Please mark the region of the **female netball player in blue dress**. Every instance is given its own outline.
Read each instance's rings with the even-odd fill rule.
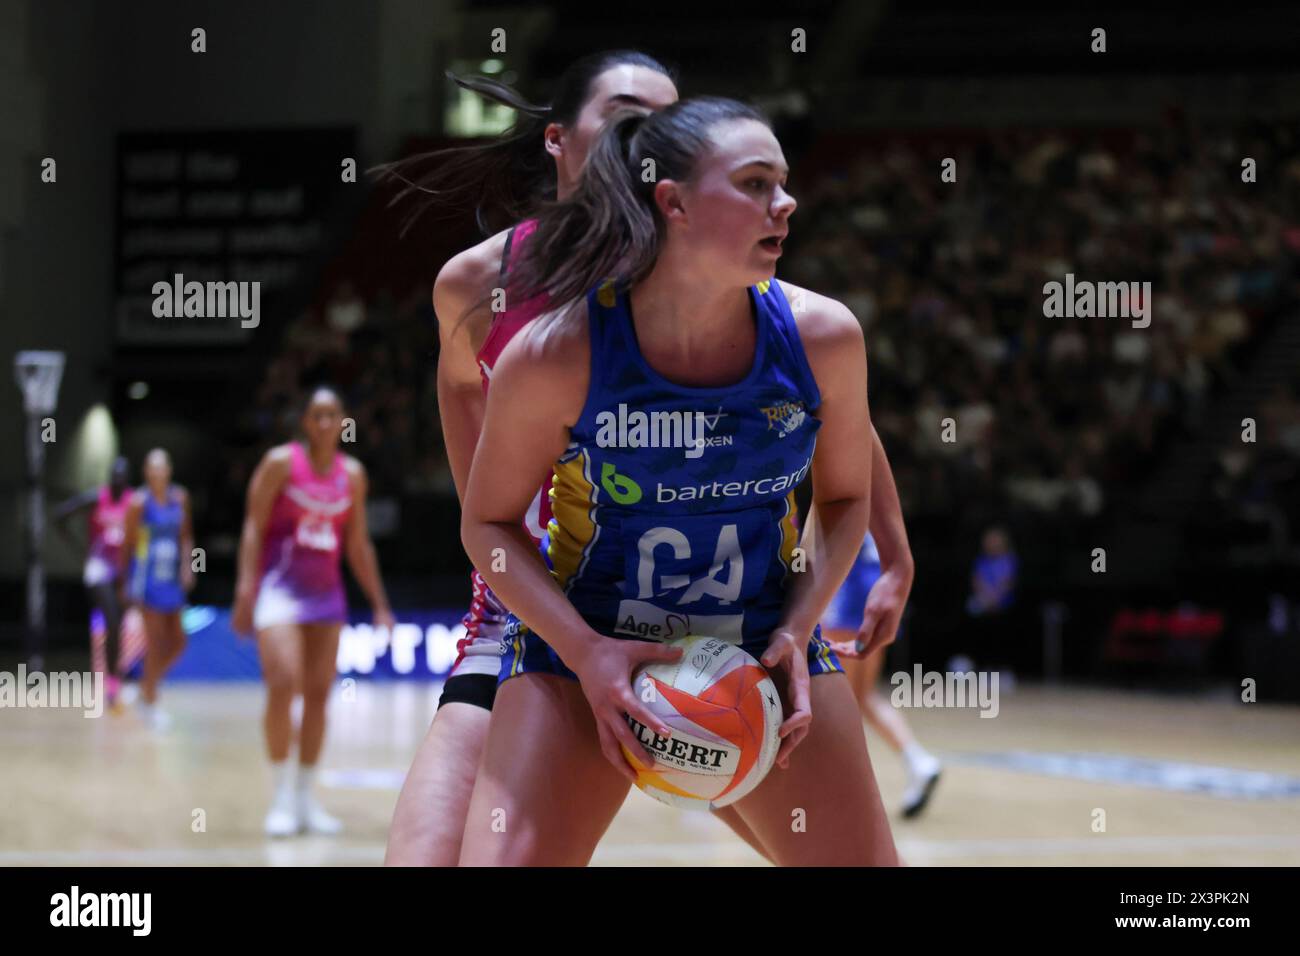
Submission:
[[[169,455],[162,449],[154,449],[147,454],[144,464],[145,487],[136,492],[127,511],[122,559],[133,563],[129,573],[129,598],[141,608],[146,636],[146,649],[139,708],[146,722],[155,729],[164,730],[171,721],[157,706],[157,685],[185,648],[186,636],[181,624],[181,609],[194,582],[190,559],[193,541],[189,496],[185,489],[171,483],[172,469]]]
[[[655,59],[632,49],[596,53],[576,61],[560,76],[551,106],[536,106],[507,85],[485,78],[456,78],[460,85],[517,111],[521,119],[514,129],[488,145],[422,155],[384,168],[386,175],[407,185],[404,196],[424,194],[428,205],[444,205],[463,197],[480,196],[476,214],[486,231],[495,212],[520,221],[451,259],[440,271],[433,292],[440,330],[439,409],[457,487],[463,490],[482,421],[486,391],[496,361],[509,339],[539,311],[534,302],[508,296],[504,313],[492,313],[486,306],[493,289],[505,284],[509,260],[520,252],[535,222],[529,216],[548,195],[566,199],[574,189],[592,141],[612,113],[621,108],[656,110],[678,99],[671,72]],[[453,865],[458,859],[465,815],[488,728],[506,613],[499,600],[474,572],[474,601],[466,618],[467,635],[443,691],[437,715],[416,756],[400,794],[390,830],[386,863],[398,865]],[[900,542],[899,559],[889,565],[893,573],[910,564],[898,501],[881,502],[873,495],[872,524],[885,542]],[[765,852],[731,807],[716,814],[761,854]],[[541,500],[542,529],[526,520],[533,537],[540,538],[549,515],[549,499]],[[873,430],[877,471],[890,468]],[[900,614],[907,587],[880,591],[897,598]]]
[[[711,633],[739,643],[774,671],[788,701],[776,769],[735,808],[778,864],[896,864],[897,858],[862,736],[842,732],[858,720],[854,698],[835,656],[817,632],[817,621],[847,573],[867,531],[872,453],[862,328],[842,304],[772,278],[795,201],[784,189],[786,168],[781,149],[760,113],[735,101],[708,98],[677,103],[656,114],[618,117],[597,138],[574,196],[541,212],[535,235],[511,272],[523,290],[566,304],[531,325],[508,345],[496,369],[464,500],[461,535],[472,560],[514,614],[492,721],[460,852],[462,864],[584,864],[626,795],[634,774],[618,747],[652,761],[627,724],[627,715],[662,733],[668,729],[638,702],[630,675],[644,661],[676,659],[681,651],[631,636],[672,617],[707,617]],[[632,447],[602,439],[595,418],[620,406],[645,412],[706,413],[723,442],[692,457],[681,449]],[[548,566],[520,525],[533,493],[555,465]],[[815,513],[805,570],[796,572],[794,487],[811,474]],[[627,283],[599,282],[607,275],[627,276]]]
[[[939,778],[941,767],[939,761],[916,740],[903,716],[876,688],[885,660],[887,647],[873,637],[882,627],[892,634],[898,629],[901,605],[885,599],[899,588],[899,584],[882,571],[882,561],[874,536],[868,533],[850,572],[821,621],[824,635],[842,661],[864,718],[904,760],[908,776],[902,807],[903,817],[916,817],[925,807]],[[877,472],[873,477],[873,487],[886,478]]]

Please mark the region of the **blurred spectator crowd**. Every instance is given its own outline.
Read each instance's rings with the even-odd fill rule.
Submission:
[[[1300,251],[1300,146],[1296,126],[1198,132],[1173,120],[1156,132],[1107,136],[1013,131],[955,147],[936,138],[922,145],[899,140],[872,154],[859,154],[808,184],[793,176],[791,188],[799,202],[783,276],[844,301],[863,323],[867,340],[873,420],[889,453],[908,515],[949,515],[974,507],[999,515],[1011,510],[1099,515],[1120,491],[1147,475],[1169,441],[1196,430],[1217,387],[1236,382],[1249,341],[1297,298],[1296,261]],[[1101,282],[1151,281],[1154,302],[1150,327],[1137,329],[1125,318],[1046,318],[1043,285],[1066,276]],[[1257,160],[1260,182],[1241,182],[1241,158]],[[957,182],[941,182],[939,165],[947,155],[956,159]],[[956,441],[944,443],[941,420],[954,420]]]

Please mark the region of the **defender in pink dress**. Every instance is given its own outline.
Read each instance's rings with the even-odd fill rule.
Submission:
[[[312,393],[300,424],[305,439],[268,450],[250,481],[246,514],[239,550],[239,572],[232,626],[240,634],[255,630],[267,693],[264,732],[272,770],[273,798],[263,827],[270,836],[288,836],[301,831],[336,834],[342,825],[317,803],[311,791],[325,732],[326,708],[335,676],[340,630],[348,615],[339,561],[345,557],[372,607],[375,627],[392,629],[394,624],[366,523],[367,476],[362,464],[339,450],[343,419],[342,402],[331,388],[318,388]],[[296,784],[287,757],[295,738],[299,747]],[[293,701],[302,695],[302,723],[295,730],[292,717]]]
[[[89,546],[83,574],[83,583],[90,588],[117,580],[124,538],[125,518],[131,498],[130,490],[124,487],[117,493],[111,486],[102,486],[87,521]]]
[[[471,703],[489,709],[496,688],[483,682],[467,682],[456,679],[470,675],[497,676],[508,612],[475,568],[471,573],[472,598],[470,608],[462,620],[467,635],[458,642],[457,654],[439,705],[461,702]],[[527,324],[546,310],[545,296],[537,296],[513,306],[507,296],[507,309],[493,317],[482,346],[475,355],[483,391],[486,397],[494,367],[509,341]],[[541,549],[551,517],[549,492],[552,483],[549,477],[535,496],[523,525],[536,545]],[[510,266],[535,228],[536,220],[526,220],[507,232],[499,277],[500,285],[505,288]]]
[[[438,160],[431,181],[418,183],[446,196],[444,189],[464,188],[466,196],[509,194],[515,201],[503,209],[518,224],[455,256],[442,267],[435,282],[433,300],[439,323],[438,397],[449,461],[459,493],[466,487],[493,370],[508,342],[547,307],[543,298],[516,302],[509,292],[509,270],[534,229],[528,213],[543,198],[568,196],[576,186],[590,146],[609,115],[624,107],[659,110],[677,99],[671,72],[655,59],[634,50],[599,52],[575,61],[560,78],[552,105],[523,109],[520,125],[480,155],[466,152],[463,165],[447,154],[421,158]],[[395,809],[385,860],[390,865],[455,865],[459,857],[461,835],[496,692],[507,611],[474,570],[472,604],[464,620],[467,634],[441,696],[438,713],[414,760]],[[541,545],[550,517],[549,480],[532,502],[523,522],[535,544]],[[461,84],[500,102],[500,83],[465,80]],[[504,312],[494,312],[485,306],[497,288],[506,290]],[[503,176],[498,189],[481,181],[484,173]],[[502,171],[528,171],[507,183]],[[510,91],[516,106],[523,99]]]

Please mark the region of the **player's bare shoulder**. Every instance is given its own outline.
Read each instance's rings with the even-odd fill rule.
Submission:
[[[364,486],[367,479],[367,472],[363,463],[358,459],[340,451],[338,455],[341,459],[350,484],[354,486],[359,484]]]
[[[588,312],[585,298],[578,298],[567,305],[540,315],[512,338],[496,364],[493,375],[494,389],[502,380],[509,381],[509,388],[545,401],[548,408],[568,424],[573,424],[581,412],[590,384],[591,349]]]
[[[850,308],[838,300],[781,280],[781,285],[794,316],[794,324],[800,332],[800,339],[819,382],[842,367],[851,354],[856,361],[866,347],[861,324]]]
[[[253,476],[252,486],[274,491],[282,487],[289,479],[292,468],[292,441],[268,449],[263,455]]]
[[[287,476],[291,468],[292,456],[292,442],[287,442],[268,449],[263,456],[260,466],[273,474],[278,474],[282,473]]]
[[[782,288],[790,305],[801,339],[806,349],[830,349],[856,344],[860,347],[864,340],[861,324],[851,310],[840,301],[800,287],[781,279]]]
[[[474,342],[480,342],[491,320],[491,311],[486,306],[492,290],[500,280],[501,264],[510,230],[505,230],[455,255],[444,264],[436,277],[433,290],[433,303],[440,326],[446,335],[454,329],[462,328]]]

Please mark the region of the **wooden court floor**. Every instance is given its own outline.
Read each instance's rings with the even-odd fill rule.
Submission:
[[[895,811],[905,782],[902,765],[879,738],[868,732],[869,747],[900,851],[909,865],[1300,865],[1300,706],[1241,704],[1220,696],[1185,697],[1023,686],[1003,695],[997,718],[980,718],[975,710],[911,709],[906,712],[916,735],[947,764],[930,808],[918,821],[903,821]],[[4,767],[4,799],[0,808],[0,865],[373,865],[382,860],[386,830],[401,779],[436,707],[438,686],[359,683],[350,700],[336,690],[322,771],[322,800],[348,824],[344,836],[268,841],[259,832],[269,788],[260,743],[261,688],[255,684],[178,684],[164,687],[163,703],[175,721],[161,736],[146,728],[135,713],[86,720],[77,710],[0,709],[0,766]],[[592,861],[598,865],[767,865],[709,815],[675,811],[633,791]],[[1233,771],[1235,778],[1284,785],[1283,795],[1217,795],[1120,779],[1090,779],[1004,765],[1007,754],[1128,757],[1177,784],[1187,765]],[[1099,809],[1105,813],[1105,832],[1094,832]]]

